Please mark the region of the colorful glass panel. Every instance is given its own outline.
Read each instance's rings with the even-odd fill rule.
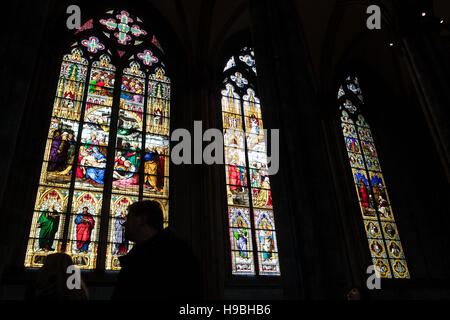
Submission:
[[[154,72],[146,76],[138,61],[131,61],[129,68],[124,69],[120,99],[120,108],[116,141],[112,189],[114,193],[111,202],[111,217],[109,229],[106,266],[106,270],[119,270],[120,266],[118,258],[130,250],[134,244],[126,240],[122,224],[127,213],[126,208],[140,199],[157,201],[161,205],[164,215],[164,226],[167,227],[169,222],[168,217],[170,136],[170,79],[165,75],[165,71],[160,67],[155,68]]]
[[[42,266],[46,256],[50,253],[56,252],[61,250],[61,241],[63,238],[63,233],[69,190],[65,189],[46,187],[41,186],[38,191],[33,217],[25,261],[25,267],[38,267]]]
[[[232,261],[233,270],[233,274],[240,275],[253,275],[255,274],[253,258],[252,237],[249,208],[230,207],[228,209],[230,232],[230,241]]]
[[[99,19],[100,24],[104,25],[108,31],[112,33],[116,39],[118,44],[125,45],[129,45],[133,39],[137,39],[147,35],[147,32],[143,29],[137,24],[132,24],[134,21],[130,14],[127,11],[123,10],[119,13],[114,16],[112,12],[111,13],[107,12],[111,16],[107,19]],[[137,20],[138,22],[142,22],[138,17]]]
[[[120,270],[118,258],[129,251],[133,244],[125,240],[123,222],[129,205],[139,200],[152,199],[160,203],[164,212],[164,226],[168,227],[169,159],[170,81],[161,67],[163,63],[153,52],[164,52],[155,36],[148,37],[141,20],[126,11],[109,10],[103,20],[90,20],[75,32],[80,39],[72,45],[71,52],[63,57],[53,107],[30,230],[27,250],[24,265],[28,267],[41,267],[47,255],[53,252],[65,252],[72,256],[74,263],[83,269],[93,269],[103,265],[108,270]],[[97,261],[98,253],[106,251],[106,260]],[[138,46],[135,60],[129,45]],[[124,66],[117,70],[112,60],[120,62],[116,65]],[[96,21],[100,22],[100,30],[96,30]],[[106,237],[106,243],[99,241]]]
[[[71,255],[74,262],[79,267],[85,269],[91,269],[95,268],[98,248],[98,240],[102,202],[103,197],[101,193],[96,193],[92,192],[75,190],[73,200],[72,213],[69,218],[70,219],[69,240],[68,251]]]
[[[63,57],[49,131],[43,161],[36,200],[25,261],[25,267],[38,267],[42,266],[45,256],[50,253],[62,250],[61,245],[63,238],[64,223],[67,217],[67,210],[69,190],[73,170],[72,169],[78,136],[78,131],[82,108],[82,101],[84,93],[88,66],[88,62],[83,56],[83,52],[79,47],[75,47],[71,53]]]
[[[239,55],[230,57],[224,69],[230,76],[225,79],[221,102],[223,126],[226,186],[232,274],[237,275],[265,275],[280,276],[277,244],[269,176],[267,168],[267,157],[260,102],[250,81],[250,72],[256,72],[256,66],[253,51],[245,47]]]
[[[107,161],[107,149],[110,133],[110,121],[112,110],[113,95],[115,75],[115,67],[110,64],[111,58],[106,55],[101,55],[100,60],[93,63],[91,70],[84,121],[81,133],[81,144],[79,150],[77,167],[75,173],[75,187],[79,189],[94,190],[99,192],[103,192],[106,165]]]
[[[165,71],[161,68],[157,68],[154,73],[149,76],[147,103],[147,120],[144,159],[144,172],[145,176],[144,187],[144,195],[148,197],[162,198],[167,199],[168,193],[168,181],[169,169],[168,165],[169,161],[169,138],[170,129],[169,125],[170,109],[170,80],[165,75]]]
[[[138,197],[133,197],[121,195],[113,194],[111,198],[111,214],[110,218],[111,223],[109,224],[107,253],[106,270],[120,270],[120,263],[118,258],[128,253],[133,246],[133,243],[128,240],[125,236],[125,230],[124,223],[125,223],[129,205],[138,201]]]
[[[348,77],[345,83],[339,88],[338,97],[340,108],[341,125],[357,195],[362,215],[365,230],[372,259],[374,265],[379,267],[381,278],[406,278],[410,277],[405,257],[392,210],[373,137],[370,127],[361,112],[361,108],[365,105],[357,77]]]

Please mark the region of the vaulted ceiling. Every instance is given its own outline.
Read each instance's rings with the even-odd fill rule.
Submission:
[[[247,0],[235,0],[231,1],[215,0],[191,0],[187,1],[175,0],[168,1],[152,0],[151,2],[169,22],[175,31],[179,36],[181,42],[191,58],[208,56],[220,47],[227,38],[237,32],[244,29],[249,28],[250,18]]]
[[[367,15],[366,10],[368,2],[363,0],[322,0],[318,1],[302,0],[294,0],[295,6],[303,28],[313,68],[316,78],[320,80],[320,74],[326,72],[340,61],[346,53],[349,47],[356,42],[366,42],[367,50],[365,54],[372,56],[374,60],[382,62],[389,54],[389,35],[384,31],[368,33],[366,26]],[[195,59],[204,59],[220,49],[224,42],[231,36],[241,30],[248,29],[252,23],[249,11],[249,0],[191,0],[187,1],[179,0],[150,0],[151,4],[158,9],[171,25],[190,58]],[[434,14],[446,21],[450,21],[450,0],[433,0]],[[328,57],[332,61],[327,61],[327,57],[332,51],[332,57]],[[389,59],[383,62],[388,63]],[[379,49],[374,49],[377,45]]]

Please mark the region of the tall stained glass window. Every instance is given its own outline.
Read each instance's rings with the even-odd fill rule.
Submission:
[[[164,52],[156,37],[150,33],[142,20],[123,10],[110,10],[98,19],[91,19],[75,32],[73,45],[63,57],[50,123],[25,259],[24,267],[41,267],[47,255],[54,252],[64,252],[72,256],[75,263],[82,269],[104,268],[108,270],[120,270],[118,257],[127,253],[134,245],[125,238],[123,225],[127,214],[127,207],[138,200],[151,199],[158,201],[163,209],[166,227],[168,222],[169,126],[171,85],[162,59]]]
[[[257,96],[256,81],[256,66],[253,49],[244,47],[240,52],[229,59],[225,67],[222,95],[222,116],[223,122],[226,186],[228,209],[227,215],[228,219],[232,275],[280,275],[275,224],[267,160],[266,148],[260,102]]]
[[[340,120],[346,147],[361,211],[369,248],[374,266],[378,266],[381,278],[406,278],[410,277],[404,253],[391,205],[377,152],[371,130],[362,112],[365,104],[363,95],[357,77],[349,76],[338,90],[338,99],[340,114]]]

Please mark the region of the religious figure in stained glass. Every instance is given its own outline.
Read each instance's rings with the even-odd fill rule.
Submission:
[[[92,182],[99,184],[104,184],[104,179],[106,163],[106,156],[100,152],[98,147],[93,147],[91,153],[86,155],[86,157],[82,159],[84,165],[88,166],[88,168],[82,168],[85,169],[85,176],[84,178],[88,179]]]
[[[39,237],[39,249],[40,249],[46,252],[55,250],[53,246],[55,235],[59,227],[59,214],[55,208],[55,204],[51,203],[48,208],[43,211],[40,216],[38,222],[40,230]]]
[[[235,244],[238,251],[240,257],[246,259],[248,258],[248,254],[247,250],[248,246],[248,236],[247,229],[244,228],[242,219],[239,219],[237,223],[238,227],[233,233],[234,238],[236,239],[236,244]]]
[[[124,224],[126,220],[127,212],[127,208],[122,206],[120,211],[116,213],[114,224],[114,246],[113,255],[123,255],[127,253],[129,245],[129,241],[125,238],[125,228]]]
[[[164,181],[162,173],[162,168],[164,168],[164,157],[160,157],[157,149],[153,147],[153,148],[149,149],[145,156],[145,165],[144,165],[146,177],[145,186],[152,190],[156,190],[161,191],[164,185]]]
[[[89,211],[89,207],[83,207],[83,212],[78,214],[75,220],[76,228],[77,248],[77,252],[87,253],[91,239],[92,228],[93,229],[95,225],[95,221],[92,215]]]
[[[367,187],[362,177],[360,177],[358,184],[358,189],[361,201],[361,205],[363,208],[367,208],[370,206],[369,201],[369,192]]]
[[[259,232],[260,242],[263,254],[263,259],[266,260],[270,260],[273,258],[274,246],[274,241],[272,232],[268,226],[267,227],[267,223],[261,226],[262,228]]]
[[[252,246],[252,239],[249,226],[250,224],[249,209],[245,208],[229,207],[230,235],[231,251],[233,269],[235,274],[253,274],[254,270]]]
[[[377,237],[379,233],[379,230],[377,226],[374,222],[370,221],[367,225],[366,231],[374,238],[378,238]]]

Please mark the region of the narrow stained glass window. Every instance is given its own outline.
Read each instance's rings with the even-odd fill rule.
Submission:
[[[232,275],[280,275],[275,223],[267,162],[266,148],[260,102],[256,95],[256,65],[253,50],[245,47],[236,55],[229,58],[224,71],[225,78],[222,92],[222,116],[223,122],[226,186],[228,209],[229,238],[230,240]]]
[[[382,278],[409,278],[410,276],[391,205],[371,130],[362,113],[364,106],[364,100],[357,77],[350,76],[340,88],[338,94],[338,99],[340,114],[340,121],[357,194],[360,206],[369,248],[374,266],[379,267],[379,271]]]
[[[123,10],[110,10],[99,19],[91,19],[75,32],[75,41],[68,54],[63,57],[41,173],[25,260],[24,267],[41,267],[47,255],[53,252],[64,252],[72,256],[74,263],[83,269],[94,269],[101,266],[108,270],[120,270],[119,257],[127,253],[133,245],[125,237],[123,224],[130,204],[143,199],[157,200],[161,205],[164,213],[165,226],[168,226],[169,125],[171,84],[161,59],[164,54],[161,45],[155,36],[149,33],[142,20]]]

